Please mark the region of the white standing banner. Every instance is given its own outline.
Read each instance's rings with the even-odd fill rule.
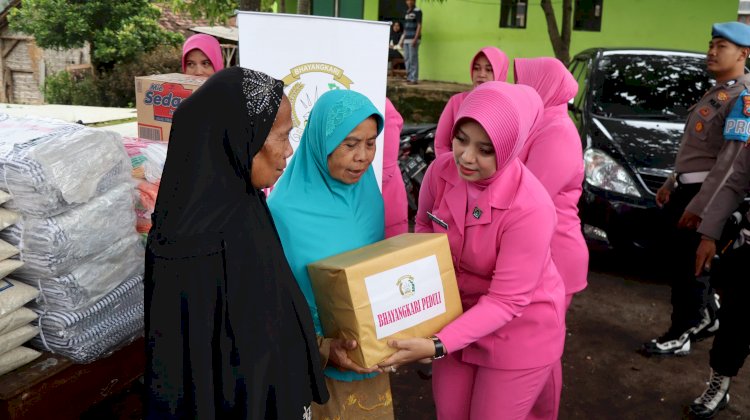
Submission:
[[[241,66],[266,73],[273,77],[284,81],[286,93],[292,104],[292,117],[294,126],[290,138],[293,148],[297,148],[313,105],[322,94],[332,89],[351,89],[366,95],[384,115],[386,90],[389,28],[388,22],[381,22],[289,14],[277,14],[250,12],[239,12],[237,20],[239,32],[239,54]],[[379,185],[382,181],[382,163],[383,133],[376,141],[377,151],[373,166]]]

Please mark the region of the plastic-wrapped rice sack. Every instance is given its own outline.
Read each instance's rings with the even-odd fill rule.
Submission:
[[[16,277],[21,281],[39,288],[40,294],[34,306],[50,310],[73,310],[85,308],[91,305],[118,286],[126,279],[143,273],[144,267],[144,249],[138,234],[134,232],[97,254],[91,256],[66,274],[51,278],[45,277]]]
[[[40,217],[53,216],[79,204],[85,203],[95,196],[100,195],[130,178],[130,161],[122,144],[120,135],[115,132],[48,119],[28,117],[11,117],[5,114],[0,115],[0,187],[13,196],[5,205],[24,214]]]
[[[47,310],[37,305],[32,305],[32,311],[43,318],[37,323],[44,329],[45,339],[52,337],[60,339],[72,339],[97,329],[101,325],[106,322],[115,314],[135,308],[142,307],[144,296],[143,275],[136,275],[126,280],[88,308],[68,311]]]
[[[101,299],[85,310],[73,311],[63,311],[34,309],[39,313],[38,323],[42,333],[31,341],[31,345],[42,350],[47,350],[67,357],[79,363],[88,363],[110,354],[118,348],[143,335],[144,323],[143,277],[139,275],[128,279]]]
[[[24,216],[20,222],[0,232],[0,238],[22,249],[21,258],[26,265],[16,271],[17,276],[25,278],[46,277],[54,277],[67,272],[89,256],[102,251],[119,239],[134,233],[135,216],[134,211],[134,202],[135,194],[131,183],[123,183],[86,203],[78,206],[58,215],[47,218]]]

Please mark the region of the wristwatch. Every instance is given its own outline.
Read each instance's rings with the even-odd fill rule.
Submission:
[[[429,338],[433,341],[435,348],[435,353],[433,357],[432,355],[432,360],[436,360],[445,357],[447,353],[445,348],[441,340],[436,336],[433,336]]]

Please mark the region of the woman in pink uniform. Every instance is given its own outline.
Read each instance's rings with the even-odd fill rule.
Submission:
[[[509,61],[504,52],[497,48],[493,47],[484,47],[473,58],[471,64],[471,77],[474,88],[487,81],[506,81]],[[471,91],[457,93],[450,98],[443,111],[439,120],[434,140],[435,152],[436,156],[451,150],[453,137],[453,126],[455,121],[455,117],[462,102]]]
[[[183,45],[182,62],[182,69],[184,74],[196,76],[202,76],[207,77],[224,68],[221,47],[217,39],[212,36],[204,34],[195,34],[186,40]]]
[[[573,295],[587,287],[588,250],[582,234],[577,204],[581,195],[584,172],[581,140],[577,129],[568,115],[567,107],[568,101],[574,98],[578,91],[578,84],[565,65],[554,57],[530,58],[518,58],[514,60],[515,80],[517,84],[530,86],[538,92],[544,104],[544,115],[536,131],[530,136],[520,154],[519,158],[544,186],[555,204],[558,221],[551,243],[552,258],[565,284],[566,296],[566,309],[570,305]]]
[[[447,232],[464,312],[433,337],[390,341],[390,345],[400,350],[380,364],[383,369],[424,358],[435,358],[433,369],[433,390],[439,420],[556,418],[561,384],[553,368],[559,364],[564,342],[564,285],[550,257],[550,243],[556,224],[555,207],[545,188],[517,158],[529,134],[542,115],[542,101],[532,88],[499,82],[488,82],[474,89],[465,99],[456,116],[452,153],[439,156],[428,170],[421,189],[416,232]]]
[[[385,117],[383,159],[382,190],[385,212],[385,239],[408,231],[408,218],[407,199],[405,187],[398,163],[398,157],[400,145],[400,135],[403,124],[403,119],[390,100],[386,97]]]

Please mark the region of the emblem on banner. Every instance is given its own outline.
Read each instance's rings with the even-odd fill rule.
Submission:
[[[414,278],[410,275],[404,275],[397,280],[397,285],[399,289],[400,294],[405,298],[414,295],[415,291],[415,287]]]
[[[343,69],[330,64],[319,63],[307,63],[299,65],[290,69],[290,73],[282,79],[285,85],[285,91],[292,105],[292,112],[293,128],[290,134],[290,140],[299,142],[303,133],[313,106],[321,95],[329,90],[344,89],[349,89],[354,82],[345,75]]]

